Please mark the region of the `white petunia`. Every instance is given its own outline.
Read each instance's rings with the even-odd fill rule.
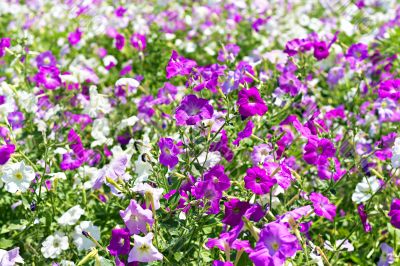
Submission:
[[[335,245],[334,247],[331,242],[327,240],[324,242],[324,246],[326,250],[333,251],[346,250],[350,252],[353,251],[354,251],[354,247],[348,240],[343,239],[339,240],[336,240]]]
[[[67,260],[63,260],[60,262],[60,266],[75,266],[76,264],[72,261]]]
[[[359,204],[366,201],[370,199],[374,193],[375,193],[380,189],[381,185],[379,181],[375,176],[370,176],[372,177],[364,177],[361,182],[357,184],[355,191],[352,196],[352,200],[356,203]]]
[[[143,195],[147,200],[151,198],[153,199],[154,205],[154,209],[157,210],[160,208],[160,203],[159,201],[161,197],[164,190],[163,188],[155,188],[146,183],[139,183],[132,188],[132,191],[137,192]]]
[[[153,246],[152,241],[153,237],[153,233],[148,233],[146,236],[142,237],[138,235],[133,235],[134,241],[134,246],[130,252],[128,258],[128,262],[136,261],[143,262],[151,262],[157,260],[162,260],[163,256],[157,249],[157,248]]]
[[[111,110],[111,106],[107,98],[103,95],[98,93],[97,88],[96,86],[91,86],[89,89],[90,96],[90,100],[88,104],[84,107],[83,113],[87,114],[92,117],[97,117],[99,113],[108,114]]]
[[[394,147],[393,145],[392,152],[393,154],[391,159],[392,167],[396,169],[396,168],[400,168],[400,137],[399,137],[395,139]]]
[[[17,92],[18,101],[20,105],[22,108],[23,109],[28,112],[35,113],[38,108],[37,105],[38,101],[37,97],[34,94],[19,90]]]
[[[67,250],[69,246],[68,239],[69,238],[62,233],[58,232],[57,232],[53,235],[49,235],[46,239],[42,244],[41,252],[45,258],[55,258],[59,256],[62,252],[63,250]]]
[[[115,84],[115,86],[129,86],[133,88],[137,88],[140,84],[136,79],[130,78],[122,78],[118,80],[117,80]]]
[[[99,241],[100,239],[100,231],[99,227],[94,225],[91,221],[82,221],[80,224],[75,227],[75,231],[73,237],[74,241],[73,241],[76,246],[78,250],[82,251],[83,250],[88,250],[96,245],[95,244],[92,240],[83,235],[83,231],[90,233],[90,234],[95,240]]]
[[[1,178],[5,185],[6,190],[11,193],[14,193],[18,191],[24,192],[27,191],[31,183],[35,177],[35,173],[32,167],[28,165],[25,165],[24,161],[20,161],[22,162],[12,163],[6,164],[3,169],[3,174]]]
[[[111,138],[107,138],[110,132],[110,129],[108,121],[106,118],[102,118],[94,120],[91,135],[96,140],[91,143],[91,147],[100,146],[104,144],[108,145],[112,145],[113,140]]]
[[[131,127],[135,125],[139,120],[137,117],[138,116],[132,116],[128,118],[122,120],[118,126],[118,130],[121,130],[126,128],[127,127]]]
[[[61,225],[74,225],[80,218],[85,212],[79,205],[77,205],[71,208],[67,211],[60,217],[58,219],[58,223]]]

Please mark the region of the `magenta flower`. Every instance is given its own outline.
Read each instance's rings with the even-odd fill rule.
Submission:
[[[400,99],[400,79],[395,79],[391,80],[387,80],[380,83],[378,90],[378,94],[380,98],[389,98],[395,101],[398,101],[396,100]]]
[[[266,162],[268,163],[264,163],[264,168],[266,171],[267,175],[272,177],[272,178],[276,179],[278,185],[284,189],[286,189],[285,190],[289,188],[293,179],[290,170],[286,165],[285,163],[277,164],[279,163],[271,162]]]
[[[339,160],[335,157],[331,158],[333,159],[328,160],[324,163],[318,165],[318,175],[321,179],[328,180],[332,179],[336,182],[339,180],[345,175],[347,171],[346,169],[342,169]]]
[[[115,37],[115,46],[119,51],[122,50],[125,44],[125,37],[121,34],[118,33]]]
[[[209,103],[207,99],[199,98],[195,95],[187,95],[182,101],[180,105],[177,108],[175,112],[175,117],[177,124],[181,126],[184,125],[195,125],[204,119],[208,119],[212,118],[214,112],[213,108]]]
[[[53,90],[61,86],[61,83],[60,72],[58,68],[54,66],[50,66],[52,67],[39,67],[39,72],[34,76],[34,80],[37,84],[38,85],[43,85],[46,89]]]
[[[131,46],[132,45],[136,50],[141,51],[142,51],[146,49],[146,46],[147,44],[145,35],[144,35],[137,33],[133,33],[130,39]]]
[[[199,200],[202,199],[205,204],[205,206],[208,210],[207,211],[208,214],[217,214],[220,210],[220,201],[222,197],[222,192],[216,189],[215,185],[212,181],[208,180],[209,181],[200,181],[195,184],[191,191],[194,197]]]
[[[263,115],[267,112],[268,108],[265,103],[263,99],[261,97],[259,92],[257,88],[253,87],[254,88],[247,89],[243,89],[239,91],[238,98],[237,102],[236,102],[239,108],[239,113],[241,114],[242,118],[245,118],[256,115],[262,116]]]
[[[71,45],[74,46],[77,44],[78,44],[81,39],[82,35],[82,33],[78,27],[75,31],[68,34],[68,40]]]
[[[11,39],[9,38],[0,38],[0,58],[4,56],[6,54],[5,52],[5,48],[9,48],[11,45]]]
[[[276,222],[274,222],[266,225],[261,231],[259,236],[260,238],[256,245],[254,251],[250,253],[249,257],[253,262],[255,266],[276,265],[283,265],[287,257],[291,257],[300,249],[298,241],[296,237],[290,233],[286,226]]]
[[[333,220],[336,215],[336,206],[329,201],[329,199],[322,195],[323,194],[312,192],[309,197],[310,200],[313,204],[315,214],[319,216],[324,217],[331,221],[333,221]]]
[[[303,157],[305,161],[309,164],[318,165],[326,163],[327,159],[333,157],[334,157],[336,150],[333,144],[330,140],[325,138],[319,139],[318,138],[314,136],[310,136],[307,143],[304,148],[304,152]]]
[[[173,139],[169,138],[160,138],[160,139],[158,144],[161,151],[161,153],[159,159],[160,163],[165,166],[171,168],[175,167],[178,163],[179,162],[178,155],[180,154],[180,150],[178,146],[175,144]]]
[[[317,60],[321,60],[327,58],[329,55],[329,48],[324,41],[319,41],[321,42],[314,42],[313,46],[314,48],[314,56]]]
[[[227,190],[230,186],[230,181],[229,177],[225,174],[224,170],[224,166],[218,164],[213,167],[205,174],[204,175],[204,181],[209,182],[211,182],[217,191],[222,191],[220,192]]]
[[[365,232],[370,232],[372,230],[372,226],[369,224],[368,220],[368,216],[366,212],[365,213],[365,208],[364,204],[359,204],[357,207],[358,213],[362,222],[363,226]]]
[[[148,209],[144,209],[133,199],[132,199],[129,204],[125,211],[120,211],[120,215],[124,221],[126,226],[131,234],[139,234],[140,232],[147,233],[147,229],[146,225],[152,226],[154,222],[152,215],[152,211]]]
[[[245,187],[245,188],[250,190],[254,193],[258,195],[263,195],[269,193],[270,189],[277,183],[276,179],[274,179],[268,176],[267,175],[265,170],[259,167],[255,166],[255,167],[248,168],[246,172],[246,176],[244,177]]]
[[[400,229],[400,199],[396,198],[394,198],[392,202],[390,207],[390,211],[388,214],[389,217],[391,217],[390,223],[395,227],[399,229]]]
[[[241,140],[242,140],[251,136],[253,131],[254,125],[252,121],[250,119],[246,124],[243,130],[238,133],[238,137],[232,142],[232,144],[238,146]]]
[[[120,228],[122,229],[113,229],[111,233],[111,237],[109,246],[107,248],[112,256],[114,256],[125,255],[129,253],[130,249],[130,235],[129,231],[125,228]]]
[[[8,114],[7,118],[10,124],[14,130],[20,128],[22,128],[24,123],[24,118],[25,120],[23,113],[19,111],[15,111]]]
[[[166,71],[167,73],[166,78],[169,79],[175,76],[181,75],[182,76],[189,75],[191,71],[197,64],[194,60],[186,59],[185,57],[181,56],[174,50],[173,50],[169,61],[166,67]]]
[[[0,147],[0,165],[3,165],[7,163],[10,158],[10,157],[15,151],[15,146],[11,144],[7,144]]]

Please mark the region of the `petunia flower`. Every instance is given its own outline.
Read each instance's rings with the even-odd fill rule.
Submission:
[[[310,136],[307,143],[304,148],[304,152],[303,157],[305,161],[309,164],[318,165],[326,163],[327,159],[333,157],[334,157],[336,150],[333,144],[330,140],[325,138],[319,139],[315,136]]]
[[[373,194],[377,192],[381,187],[381,183],[380,182],[376,177],[377,176],[371,176],[369,177],[364,177],[361,182],[356,185],[355,191],[352,196],[352,201],[358,204],[365,202],[371,198]]]
[[[268,176],[265,170],[259,167],[255,166],[255,167],[248,168],[246,172],[246,176],[244,177],[245,187],[245,188],[250,190],[254,193],[258,195],[261,195],[269,193],[271,188],[277,183],[276,179],[272,178]]]
[[[135,262],[133,261],[142,262],[150,262],[154,261],[161,260],[163,259],[163,255],[153,246],[152,241],[153,237],[153,233],[148,233],[146,236],[142,237],[138,235],[134,235],[134,246],[130,252],[129,251],[128,262]]]
[[[267,112],[268,108],[265,103],[263,99],[261,97],[259,92],[257,88],[254,87],[249,89],[245,89],[245,88],[240,91],[239,90],[238,99],[236,103],[237,104],[239,108],[239,112],[243,119],[247,118],[248,117],[257,115],[261,116],[265,114]]]
[[[300,249],[298,241],[296,236],[290,233],[289,229],[285,226],[277,222],[273,222],[266,225],[261,231],[259,235],[259,239],[253,252],[250,253],[249,257],[253,262],[255,266],[274,265],[283,265],[287,257],[291,257]]]
[[[76,224],[76,223],[85,212],[79,205],[75,205],[66,211],[63,215],[59,217],[57,221],[59,225],[64,225],[62,226],[68,225],[72,225]]]
[[[329,199],[322,195],[323,194],[312,192],[309,197],[310,200],[313,204],[315,214],[326,218],[331,221],[333,221],[333,220],[336,215],[336,206],[329,201]]]
[[[178,164],[179,160],[178,156],[181,152],[180,149],[177,144],[175,144],[173,139],[169,138],[160,138],[158,144],[161,151],[159,158],[160,163],[165,166],[171,168],[173,168]]]
[[[133,47],[137,50],[140,51],[144,51],[146,48],[146,44],[147,44],[145,35],[140,34],[138,33],[134,33],[130,38],[130,42]]]
[[[88,250],[95,246],[95,243],[84,235],[86,232],[90,233],[91,237],[98,241],[100,240],[100,229],[99,227],[94,225],[93,222],[89,221],[82,221],[80,224],[75,226],[75,231],[73,235],[73,242],[79,251],[86,250]]]
[[[366,211],[365,213],[365,208],[364,204],[359,204],[357,207],[358,213],[362,222],[363,226],[365,232],[369,232],[373,229],[368,221],[368,217]]]
[[[0,58],[4,56],[5,56],[6,52],[5,53],[5,48],[9,48],[11,45],[11,39],[9,38],[0,38]]]
[[[332,180],[336,182],[342,178],[346,173],[347,171],[346,169],[342,169],[339,160],[335,157],[333,158],[328,160],[324,163],[318,165],[318,175],[321,179],[328,180]]]
[[[224,203],[225,207],[225,215],[223,220],[221,221],[224,223],[231,226],[236,226],[241,221],[242,217],[246,211],[250,208],[251,204],[245,201],[241,201],[236,198],[234,198],[229,200],[229,201]]]
[[[181,103],[176,109],[175,113],[175,117],[177,125],[181,126],[186,125],[196,125],[201,121],[205,119],[209,119],[212,117],[214,112],[213,107],[209,103],[207,99],[199,98],[195,95],[187,95],[181,102]]]
[[[82,33],[78,27],[76,30],[68,34],[68,40],[72,47],[73,46],[74,46],[78,44],[81,39],[82,35]]]
[[[29,165],[25,165],[24,160],[19,162],[6,164],[2,169],[2,174],[1,179],[5,184],[5,188],[8,192],[12,193],[16,193],[17,191],[26,192],[29,188],[31,183],[35,178],[35,173],[33,168]]]
[[[61,86],[62,82],[60,77],[60,73],[59,69],[55,66],[51,66],[47,67],[41,66],[40,68],[39,66],[39,71],[33,78],[37,85],[41,85],[45,88],[51,90],[57,89],[57,88]]]
[[[24,261],[22,257],[20,256],[19,251],[19,247],[17,247],[12,249],[7,251],[7,250],[0,249],[0,265],[5,266],[14,266],[18,264],[24,264]]]
[[[126,228],[123,228],[119,229],[113,229],[111,233],[111,237],[109,246],[107,248],[112,256],[114,256],[125,255],[129,253],[130,249],[130,234],[128,229]]]
[[[129,204],[125,211],[120,211],[120,215],[124,221],[126,226],[129,230],[131,234],[139,234],[140,232],[147,233],[147,225],[152,226],[154,222],[154,220],[152,216],[152,211],[148,209],[144,209],[133,199],[132,199]]]
[[[192,70],[197,64],[194,60],[191,60],[179,55],[175,50],[173,50],[169,61],[166,67],[166,74],[167,72],[166,78],[169,79],[175,76],[179,75],[184,76],[189,75]]]
[[[51,51],[45,51],[37,56],[36,59],[36,64],[38,68],[43,67],[55,67],[57,62],[56,59],[52,53]]]
[[[382,243],[380,246],[382,253],[379,260],[377,264],[377,266],[388,266],[394,263],[395,262],[395,258],[394,249],[386,243]]]
[[[11,144],[5,144],[0,147],[0,165],[5,165],[9,160],[11,156],[15,151],[15,145]]]
[[[217,164],[209,170],[204,174],[204,179],[202,179],[206,182],[211,182],[215,189],[222,192],[223,191],[227,190],[230,186],[230,181],[229,177],[225,174],[224,170],[224,166]]]
[[[57,232],[53,235],[48,236],[42,244],[41,252],[45,258],[52,258],[52,259],[56,258],[61,255],[62,251],[67,250],[69,247],[68,237],[64,234],[60,232]]]
[[[394,198],[391,204],[389,213],[388,214],[389,217],[391,218],[390,223],[395,227],[399,229],[400,229],[400,199],[396,198]]]

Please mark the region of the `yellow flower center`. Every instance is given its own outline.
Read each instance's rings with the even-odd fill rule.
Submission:
[[[23,176],[21,172],[17,172],[16,174],[15,172],[15,178],[19,180],[20,180],[24,177]]]

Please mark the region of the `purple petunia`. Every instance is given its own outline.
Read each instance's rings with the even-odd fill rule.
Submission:
[[[255,266],[276,265],[283,265],[287,257],[291,257],[300,249],[298,241],[296,236],[292,234],[287,227],[277,222],[273,222],[266,225],[261,231],[259,235],[259,239],[253,252],[250,253],[249,257],[253,262]]]
[[[334,157],[336,150],[333,144],[330,140],[325,138],[319,139],[315,136],[310,136],[307,143],[304,148],[304,152],[303,157],[305,161],[309,164],[316,165],[320,165],[326,163],[328,158],[330,158]]]
[[[112,256],[114,256],[125,255],[129,253],[130,249],[130,235],[129,231],[125,228],[120,228],[122,229],[113,229],[111,233],[111,237],[109,246],[107,248]]]
[[[68,39],[69,43],[73,46],[77,45],[81,39],[82,35],[82,33],[78,27],[76,30],[68,34]]]
[[[243,130],[238,133],[238,137],[232,142],[232,144],[238,146],[241,140],[242,140],[251,136],[254,128],[254,125],[252,121],[250,119],[246,124]]]
[[[178,155],[180,154],[180,150],[178,146],[175,144],[173,139],[169,138],[160,138],[158,144],[161,151],[159,159],[160,163],[165,166],[171,168],[175,167],[178,163],[179,162]]]
[[[222,191],[220,192],[227,190],[230,186],[230,181],[229,177],[225,174],[224,170],[224,166],[218,164],[213,167],[206,173],[204,175],[204,179],[202,179],[206,182],[211,182],[217,191]]]
[[[180,105],[177,108],[175,112],[175,117],[177,125],[195,125],[204,119],[208,119],[212,118],[214,111],[213,107],[209,103],[207,99],[199,98],[195,95],[187,95],[182,101]]]
[[[277,183],[277,180],[272,178],[268,176],[265,170],[259,167],[255,166],[255,167],[248,168],[246,172],[246,176],[244,177],[245,187],[245,188],[250,190],[254,193],[258,195],[263,195],[269,193],[271,188]]]
[[[242,201],[236,198],[234,198],[229,201],[224,203],[225,207],[225,215],[223,220],[221,221],[224,223],[231,226],[236,226],[241,221],[242,217],[246,211],[250,208],[251,205],[248,202]]]
[[[237,102],[236,102],[239,108],[239,112],[243,119],[244,118],[245,118],[256,115],[262,116],[263,115],[267,112],[268,108],[264,101],[261,97],[259,92],[257,88],[253,87],[254,88],[247,89],[243,89],[239,91],[238,98]]]
[[[368,57],[368,46],[362,43],[355,43],[357,44],[352,44],[349,48],[346,54],[346,58],[351,58],[350,57],[358,61],[361,61]]]
[[[364,204],[359,204],[357,207],[358,213],[362,222],[363,226],[365,232],[370,232],[372,229],[372,227],[368,221],[368,216],[366,212],[365,213],[365,208]]]
[[[8,160],[9,160],[11,155],[15,152],[15,146],[11,144],[7,144],[0,147],[0,165],[2,165],[6,164]]]
[[[400,79],[395,79],[391,80],[387,80],[380,83],[378,90],[378,96],[381,98],[389,98],[395,101],[398,101],[396,100],[400,99]]]
[[[390,207],[390,211],[387,215],[391,218],[390,223],[395,227],[399,229],[400,229],[400,199],[396,198],[394,198],[392,202]]]
[[[9,38],[0,38],[0,58],[4,56],[5,54],[5,48],[9,48],[11,45],[11,39]]]
[[[346,169],[342,169],[339,160],[335,157],[323,163],[318,165],[318,175],[321,179],[328,180],[332,180],[336,182],[342,178],[346,173],[347,171]]]
[[[145,35],[140,34],[138,33],[134,33],[130,38],[130,42],[131,44],[136,50],[141,51],[145,50],[147,44]]]
[[[326,218],[331,221],[333,221],[333,220],[336,215],[336,206],[329,201],[329,199],[322,195],[323,194],[312,192],[309,197],[310,200],[313,204],[315,214]]]
[[[124,35],[118,33],[115,37],[115,47],[120,51],[122,50],[125,44],[125,39]]]
[[[56,59],[52,53],[51,51],[45,51],[37,56],[36,59],[36,63],[38,68],[43,67],[52,67],[56,66]]]
[[[191,71],[197,64],[194,60],[191,60],[179,55],[174,49],[173,51],[167,66],[166,67],[166,74],[167,72],[166,78],[169,79],[173,77],[181,75],[182,76],[184,76],[189,75]]]

